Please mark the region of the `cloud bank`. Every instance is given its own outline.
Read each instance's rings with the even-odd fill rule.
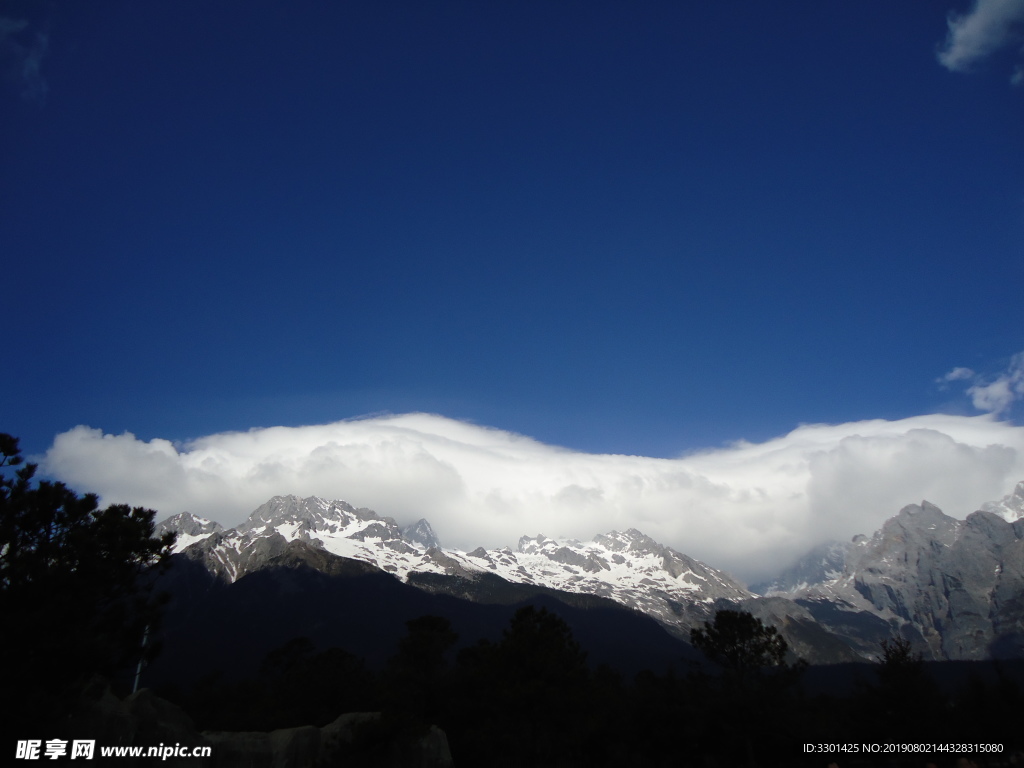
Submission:
[[[967,72],[978,62],[1005,47],[1019,43],[1024,37],[1024,3],[1019,0],[976,0],[974,7],[968,14],[951,14],[947,20],[948,30],[947,37],[937,54],[941,64],[952,72]],[[1018,64],[1010,81],[1017,85],[1024,79],[1024,69]]]
[[[265,428],[210,435],[178,447],[162,438],[143,442],[130,433],[111,435],[82,425],[57,436],[41,463],[44,471],[80,491],[96,492],[106,504],[122,502],[156,508],[161,518],[187,509],[231,527],[274,494],[292,494],[342,499],[407,523],[426,516],[446,546],[461,548],[515,546],[521,535],[567,536],[587,540],[598,533],[634,527],[683,552],[749,581],[771,575],[820,541],[871,532],[903,506],[926,499],[961,518],[987,501],[1003,497],[1024,477],[1024,430],[989,414],[974,417],[931,415],[893,421],[875,420],[836,425],[804,425],[783,436],[760,444],[742,443],[672,459],[582,453],[542,443],[525,436],[427,414],[414,413],[343,421],[317,426]]]

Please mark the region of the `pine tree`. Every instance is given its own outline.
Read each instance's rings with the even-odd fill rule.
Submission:
[[[159,600],[146,588],[154,567],[166,561],[175,536],[154,537],[154,510],[116,505],[100,510],[96,495],[79,496],[60,482],[34,481],[36,464],[24,464],[16,438],[0,432],[0,617],[0,657],[5,660],[4,699],[12,701],[22,726],[39,727],[63,714],[84,682],[94,674],[111,676],[138,663],[143,630],[158,621]]]
[[[732,759],[756,765],[755,749],[765,752],[769,750],[772,740],[785,736],[785,712],[792,708],[799,678],[806,665],[802,660],[792,664],[787,663],[788,644],[774,627],[768,626],[748,612],[729,610],[719,610],[712,621],[691,630],[691,643],[722,670],[720,676],[695,675],[691,681],[696,688],[704,690],[709,699],[706,736],[708,749],[716,750],[724,748],[733,751]],[[720,728],[734,718],[751,725],[737,737]]]

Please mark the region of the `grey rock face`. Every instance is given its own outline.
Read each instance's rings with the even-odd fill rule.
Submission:
[[[830,582],[842,574],[848,553],[853,545],[849,543],[829,541],[812,548],[809,552],[771,581],[751,585],[751,591],[761,595],[786,594],[812,586]]]
[[[898,632],[912,640],[927,658],[968,660],[1024,654],[1024,522],[1009,523],[1003,517],[988,511],[977,511],[962,522],[946,515],[937,507],[925,501],[918,505],[908,505],[871,537],[856,537],[846,551],[841,572],[816,583],[792,585],[785,595],[811,607],[816,618],[855,647],[868,651],[877,639],[878,625],[864,613],[886,622],[892,634]],[[776,581],[785,587],[785,578]]]
[[[429,522],[422,518],[415,523],[401,528],[401,535],[407,541],[414,544],[418,544],[428,549],[433,548],[440,548],[441,545],[436,535]]]
[[[1012,526],[992,513],[977,512],[962,522],[946,516],[935,505],[924,504],[905,508],[882,528],[863,549],[852,565],[853,587],[880,614],[890,613],[915,627],[921,634],[934,659],[979,659],[987,657],[994,636],[993,593],[999,585],[1015,582],[1009,591],[1019,591],[1024,584],[1011,566],[1010,574],[1004,576],[1006,555],[1012,557],[1016,539]]]
[[[792,660],[802,659],[811,664],[829,664],[862,661],[862,656],[844,639],[816,619],[807,607],[785,598],[775,596],[771,597],[754,597],[739,603],[737,607],[762,620],[767,625],[775,627],[787,642]]]
[[[241,536],[233,529],[230,531],[218,533],[186,548],[184,554],[188,557],[202,562],[211,573],[224,581],[233,582],[246,573],[254,571],[266,564],[268,560],[280,556],[284,551],[289,541],[277,532],[264,536]]]

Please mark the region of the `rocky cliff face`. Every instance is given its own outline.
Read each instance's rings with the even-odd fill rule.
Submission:
[[[846,612],[864,611],[884,621],[913,640],[932,659],[976,659],[1024,654],[1024,519],[1013,523],[990,511],[977,511],[961,522],[947,515],[927,501],[905,507],[871,537],[857,536],[846,552],[841,572],[814,584],[801,584],[783,593],[798,602],[827,603]]]

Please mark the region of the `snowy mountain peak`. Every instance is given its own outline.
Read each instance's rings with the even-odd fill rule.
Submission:
[[[590,592],[603,595],[633,605],[632,599],[623,599],[622,589],[656,590],[669,599],[691,601],[712,601],[719,598],[738,599],[749,597],[749,592],[725,574],[659,543],[635,529],[624,532],[613,531],[596,537],[590,542],[584,544],[576,540],[555,540],[542,536],[520,538],[518,553],[514,558],[520,567],[541,572],[549,584],[568,591]],[[620,590],[619,597],[611,593]]]
[[[343,501],[330,501],[317,497],[277,496],[258,507],[244,523],[233,529],[194,528],[198,533],[176,549],[201,563],[219,577],[231,583],[282,555],[290,542],[299,541],[332,554],[367,563],[406,581],[412,573],[443,574],[473,580],[488,572],[506,580],[569,592],[606,597],[651,615],[682,636],[688,636],[689,627],[706,618],[716,600],[745,600],[752,594],[727,575],[659,543],[636,529],[608,532],[585,543],[575,539],[551,539],[541,534],[521,538],[516,550],[478,548],[468,553],[442,549],[430,524],[425,519],[404,527],[367,509],[357,509]]]
[[[202,561],[210,571],[231,583],[281,553],[289,541],[300,541],[340,556],[369,563],[381,569],[404,577],[409,571],[419,567],[428,547],[421,543],[409,542],[393,519],[379,516],[370,509],[358,509],[343,501],[330,501],[318,497],[276,496],[257,508],[244,523],[232,529],[212,531],[207,535],[180,541],[175,550]]]
[[[280,528],[282,526],[297,526],[304,530],[313,530],[325,527],[346,527],[359,521],[370,521],[378,519],[376,513],[367,509],[357,509],[346,502],[338,500],[330,501],[314,496],[306,498],[290,495],[274,497],[254,511],[245,522],[235,529],[241,532]]]
[[[595,537],[594,541],[610,551],[621,552],[626,552],[637,555],[655,554],[664,555],[669,549],[635,528],[631,528],[624,532],[614,531]]]
[[[987,502],[982,505],[981,511],[990,512],[999,516],[1011,523],[1024,518],[1024,481],[1017,484],[1013,492],[997,502]]]
[[[181,551],[192,544],[224,530],[220,524],[186,511],[173,516],[155,525],[155,535],[160,536],[167,532],[173,532],[178,534],[172,552]]]
[[[418,544],[428,548],[441,548],[440,543],[430,523],[425,519],[422,518],[415,523],[406,526],[401,529],[402,537],[408,542],[412,544]]]

